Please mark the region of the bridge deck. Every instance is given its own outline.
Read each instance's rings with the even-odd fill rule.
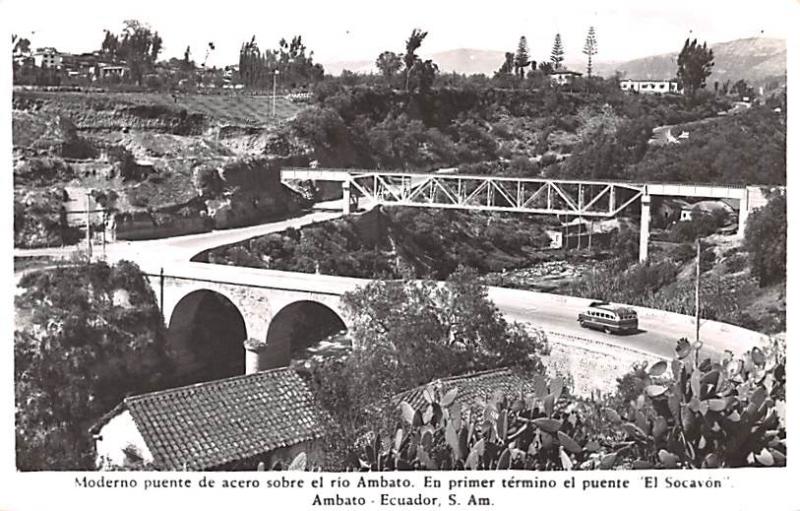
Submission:
[[[611,185],[638,191],[645,192],[650,195],[682,197],[742,199],[747,192],[747,185],[731,185],[708,183],[638,182],[613,180],[525,178],[463,174],[414,173],[393,172],[361,169],[334,169],[322,168],[314,169],[290,168],[281,171],[282,179],[310,180],[343,182],[369,177],[393,180],[406,180],[412,182],[421,182],[433,179],[453,182],[474,180],[510,183],[540,184],[549,183],[560,185],[605,186]]]
[[[442,173],[410,173],[352,169],[309,169],[292,168],[281,171],[282,179],[320,180],[342,182],[348,189],[348,203],[351,192],[375,204],[403,206],[526,213],[606,218],[615,216],[643,196],[660,196],[729,199],[742,201],[748,210],[748,187],[735,185],[627,182],[623,181],[533,178]]]

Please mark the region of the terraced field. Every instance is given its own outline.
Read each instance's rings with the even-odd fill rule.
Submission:
[[[272,115],[272,96],[232,95],[190,95],[177,97],[177,104],[184,107],[191,112],[201,113],[218,120],[235,124],[260,125],[269,124],[292,117],[306,106],[301,103],[295,103],[284,97],[277,97],[275,103],[275,116]],[[172,98],[165,95],[167,101],[172,102]]]
[[[158,105],[185,108],[188,112],[204,114],[224,124],[256,126],[265,126],[282,121],[295,115],[307,105],[303,103],[296,103],[283,96],[276,97],[275,106],[275,117],[272,116],[272,95],[227,94],[221,95],[180,94],[174,97],[168,93],[154,93],[134,92],[130,93],[114,92],[59,92],[25,91],[22,95],[31,98],[50,100],[57,98],[59,102],[101,103],[110,104]]]

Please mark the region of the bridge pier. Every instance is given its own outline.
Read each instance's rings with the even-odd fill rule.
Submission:
[[[244,341],[245,355],[245,374],[250,374],[268,369],[269,369],[267,358],[267,344],[265,340],[251,338]]]
[[[747,220],[748,220],[750,203],[749,205],[749,190],[745,187],[743,198],[739,200],[738,226],[737,235],[738,238],[744,238]]]
[[[640,233],[639,256],[639,262],[643,262],[647,261],[648,257],[649,229],[651,214],[650,208],[651,198],[649,194],[643,194],[641,197],[641,212]]]
[[[351,200],[350,185],[350,181],[346,180],[342,182],[342,189],[343,212],[346,216],[351,213]]]

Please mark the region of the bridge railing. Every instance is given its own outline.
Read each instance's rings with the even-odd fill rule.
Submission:
[[[660,181],[636,181],[612,179],[559,179],[537,178],[524,178],[508,176],[491,176],[476,174],[463,174],[459,173],[443,174],[432,172],[427,173],[423,172],[387,171],[375,169],[328,167],[309,168],[305,167],[288,167],[283,170],[294,172],[305,171],[320,173],[330,172],[336,174],[341,173],[353,176],[359,176],[375,174],[385,175],[420,176],[428,176],[474,178],[490,178],[500,180],[522,180],[534,182],[541,181],[551,181],[560,183],[575,184],[579,183],[600,185],[613,184],[622,186],[626,185],[637,188],[649,185],[665,185],[711,187],[742,189],[749,187],[768,188],[781,188],[785,189],[785,185],[767,184],[745,184],[702,182]]]

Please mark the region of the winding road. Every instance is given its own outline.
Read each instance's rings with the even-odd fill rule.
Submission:
[[[253,226],[145,241],[119,241],[106,245],[106,258],[110,263],[125,259],[131,260],[143,267],[153,268],[167,263],[214,275],[236,275],[240,278],[256,280],[265,279],[272,283],[288,286],[301,286],[313,278],[316,286],[326,286],[335,292],[368,282],[364,279],[305,274],[189,262],[192,257],[206,250],[243,241],[255,237],[333,219],[343,215],[338,212],[312,212],[301,216]],[[529,291],[491,287],[487,293],[507,319],[528,324],[546,331],[639,351],[660,358],[672,356],[675,343],[680,337],[694,338],[695,330],[693,318],[677,314],[636,307],[639,314],[640,333],[628,335],[614,335],[582,328],[577,323],[577,313],[584,311],[591,300]],[[751,348],[762,335],[755,332],[711,321],[702,321],[700,332],[707,354],[716,357],[726,350],[739,354]],[[38,256],[64,257],[70,253],[57,249],[15,250],[15,257]]]

